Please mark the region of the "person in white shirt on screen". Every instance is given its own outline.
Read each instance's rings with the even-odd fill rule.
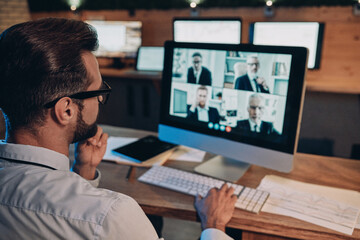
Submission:
[[[260,67],[260,64],[257,56],[252,55],[247,57],[247,74],[244,75],[239,77],[235,80],[234,89],[250,91],[265,93],[269,93],[269,88],[264,78],[258,76],[258,71]]]
[[[130,197],[120,193],[97,188],[101,175],[97,168],[103,157],[106,149],[108,136],[96,123],[99,110],[99,103],[105,104],[111,90],[110,86],[102,81],[97,60],[93,54],[98,45],[96,31],[87,24],[81,21],[57,18],[48,18],[15,25],[3,32],[0,36],[0,108],[6,119],[6,139],[0,143],[0,239],[129,239],[134,240],[159,239],[157,233],[138,203]],[[236,197],[232,195],[234,190],[225,185],[219,190],[212,189],[205,198],[197,197],[195,203],[203,228],[202,239],[230,239],[224,232],[225,226],[231,218],[234,208]],[[75,162],[69,170],[69,145],[75,143]]]
[[[193,103],[188,110],[187,115],[187,119],[189,119],[195,121],[210,122],[215,123],[219,123],[220,119],[219,111],[215,108],[207,106],[208,90],[206,86],[201,86],[196,90],[196,94],[195,99]]]
[[[273,123],[265,121],[262,120],[263,115],[265,106],[265,102],[263,97],[259,94],[252,94],[249,98],[247,110],[249,115],[249,118],[244,120],[237,121],[237,126],[233,129],[235,130],[243,132],[250,132],[259,134],[272,135],[279,135],[279,134],[276,130],[273,125]]]
[[[195,52],[192,56],[193,66],[188,69],[187,78],[187,82],[190,83],[202,85],[206,85],[211,86],[212,82],[212,79],[210,70],[203,66],[202,65],[202,56],[199,52]]]

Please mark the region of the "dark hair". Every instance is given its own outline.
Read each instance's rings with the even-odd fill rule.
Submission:
[[[7,126],[8,130],[14,130],[20,127],[31,128],[36,125],[42,125],[44,121],[47,110],[43,106],[47,103],[61,96],[70,95],[86,89],[90,84],[84,64],[81,57],[81,53],[85,51],[93,51],[97,49],[98,44],[96,31],[89,25],[81,21],[57,18],[46,18],[38,20],[26,22],[12,26],[0,35],[0,108],[3,112],[7,121]]]
[[[195,52],[192,56],[192,57],[196,57],[197,56],[201,58],[202,58],[202,56],[199,52]]]

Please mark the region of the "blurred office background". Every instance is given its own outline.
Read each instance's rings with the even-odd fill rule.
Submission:
[[[315,1],[281,0],[274,1],[271,7],[266,6],[264,0],[234,1],[214,0],[192,1],[198,4],[195,8],[190,8],[191,1],[184,0],[170,1],[166,0],[148,1],[144,0],[132,1],[108,0],[97,1],[91,0],[58,0],[54,1],[38,0],[0,0],[0,32],[14,24],[28,20],[46,17],[63,17],[83,20],[130,21],[140,21],[142,25],[141,41],[143,46],[162,46],[165,40],[172,40],[172,21],[174,17],[187,17],[191,16],[210,17],[242,17],[242,32],[241,43],[247,43],[249,39],[248,32],[250,23],[257,21],[267,22],[286,21],[313,21],[325,23],[324,37],[323,41],[320,68],[315,70],[308,70],[306,78],[306,93],[300,134],[299,151],[317,154],[350,158],[358,158],[358,147],[360,143],[360,117],[359,110],[360,76],[357,69],[360,64],[360,18],[359,13],[360,9],[356,1],[350,0]],[[99,59],[102,69],[103,78],[107,80],[114,90],[108,104],[103,108],[99,123],[156,131],[159,118],[159,108],[161,89],[161,77],[128,77],[116,72],[112,73],[111,68],[120,69],[120,65],[112,65],[106,64],[107,58]],[[4,121],[1,115],[0,120],[0,138],[4,138]],[[132,68],[134,63],[130,61],[125,67]]]

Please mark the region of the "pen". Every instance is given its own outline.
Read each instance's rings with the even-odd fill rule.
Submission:
[[[129,180],[131,174],[133,170],[133,166],[130,166],[126,176],[126,180]]]

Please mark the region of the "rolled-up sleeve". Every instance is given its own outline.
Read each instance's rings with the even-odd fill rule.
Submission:
[[[202,232],[200,240],[232,240],[234,239],[230,237],[222,231],[219,230],[214,228],[210,228],[206,229]]]

